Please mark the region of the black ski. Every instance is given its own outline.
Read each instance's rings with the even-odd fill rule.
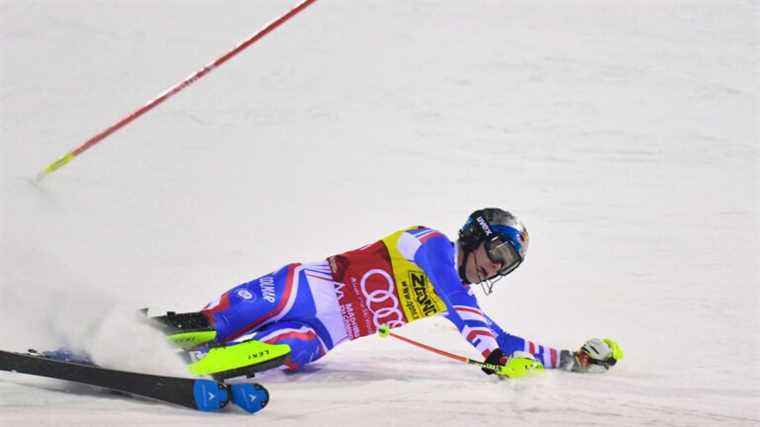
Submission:
[[[101,387],[203,411],[219,411],[233,398],[233,392],[229,386],[210,380],[162,376],[110,369],[87,364],[68,362],[51,359],[38,354],[28,354],[0,351],[0,370],[9,371],[70,381]],[[268,394],[265,389],[257,384],[248,384],[263,395],[260,399],[259,409],[267,404]]]

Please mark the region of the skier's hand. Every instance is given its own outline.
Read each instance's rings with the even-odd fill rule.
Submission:
[[[498,349],[489,355],[485,362],[489,366],[485,366],[481,369],[487,374],[495,374],[502,377],[515,378],[525,376],[531,373],[535,373],[544,369],[543,365],[531,354],[526,352],[517,351],[508,357],[504,356],[502,351]]]
[[[499,367],[503,365],[507,362],[507,358],[499,348],[491,352],[484,362],[485,366],[482,367],[482,371],[488,375],[495,374],[498,370]]]
[[[623,358],[623,351],[619,344],[614,340],[607,338],[604,339],[592,338],[582,345],[579,351],[573,352],[566,350],[562,351],[560,357],[560,367],[569,371],[587,373],[602,373],[608,370]]]

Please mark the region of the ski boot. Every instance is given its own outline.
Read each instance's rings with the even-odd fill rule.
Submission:
[[[147,324],[163,332],[174,346],[183,350],[189,350],[204,344],[213,342],[216,336],[216,332],[205,316],[201,312],[178,313],[171,311],[161,316],[148,317],[148,308],[141,309],[141,313],[147,317]]]

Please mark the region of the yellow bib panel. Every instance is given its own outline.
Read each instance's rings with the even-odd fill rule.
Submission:
[[[409,230],[413,230],[418,227],[411,227],[392,234],[382,240],[388,250],[398,293],[403,311],[409,322],[441,313],[447,310],[445,304],[438,295],[428,277],[419,266],[405,258],[398,249],[398,242],[401,234]]]

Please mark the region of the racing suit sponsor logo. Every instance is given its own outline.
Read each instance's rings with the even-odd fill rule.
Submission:
[[[392,328],[401,326],[405,323],[404,319],[404,315],[400,308],[398,299],[395,293],[395,284],[393,279],[389,273],[381,269],[371,269],[363,275],[360,282],[361,292],[365,298],[366,304],[372,314],[372,320],[375,328],[385,324]],[[370,280],[374,276],[380,276],[382,280]]]
[[[241,289],[236,292],[238,296],[242,299],[247,300],[255,299],[254,295],[249,291],[246,289]]]
[[[412,288],[407,281],[403,280],[400,283],[400,297],[403,302],[403,306],[406,311],[407,318],[414,320],[423,317],[419,312],[417,308],[417,304],[414,303],[414,299],[412,295]]]
[[[426,276],[419,272],[411,271],[409,273],[416,300],[424,314],[425,317],[434,315],[439,311],[435,304],[428,294],[426,289],[427,287]]]
[[[353,304],[349,303],[344,305],[340,305],[340,311],[343,318],[347,333],[350,338],[353,339],[360,337],[361,335],[359,324],[356,318],[354,309],[353,308]]]
[[[337,282],[333,282],[335,290],[336,295],[339,301],[344,299],[345,297],[345,293],[343,289],[346,285],[343,283]]]
[[[487,237],[492,235],[493,233],[488,223],[483,216],[477,216],[477,221],[484,233]]]
[[[276,295],[274,281],[274,277],[270,275],[271,276],[265,276],[259,279],[259,284],[261,291],[263,299],[271,303],[274,303],[276,299]]]

